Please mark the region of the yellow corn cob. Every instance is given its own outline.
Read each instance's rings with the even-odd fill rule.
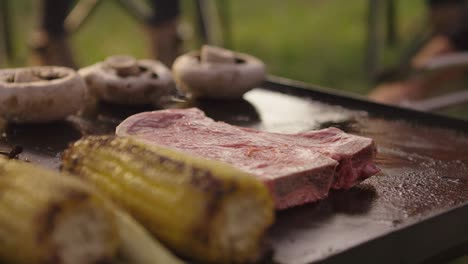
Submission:
[[[65,152],[62,169],[75,174],[92,183],[123,207],[162,241],[179,254],[198,261],[224,263],[240,263],[256,259],[261,252],[263,237],[267,228],[272,224],[274,215],[273,202],[267,187],[257,179],[226,164],[199,158],[162,147],[148,146],[129,138],[101,137],[88,137],[77,142]]]
[[[117,250],[118,244],[117,228],[114,222],[115,216],[99,197],[94,195],[90,188],[75,178],[63,175],[23,162],[0,158],[0,259],[6,263],[32,264],[39,263],[54,263],[73,264],[98,263],[111,260]]]

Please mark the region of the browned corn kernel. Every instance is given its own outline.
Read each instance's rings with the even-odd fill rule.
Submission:
[[[73,264],[96,263],[111,260],[114,256],[118,246],[117,226],[115,224],[115,215],[100,196],[96,196],[89,186],[79,180],[23,162],[0,158],[0,259],[8,263],[32,264],[37,263],[54,263]]]
[[[204,262],[231,263],[240,263],[253,260],[259,257],[265,232],[272,223],[274,218],[273,202],[267,187],[257,179],[226,164],[196,157],[166,148],[145,145],[130,138],[110,137],[88,137],[73,144],[65,153],[63,159],[63,169],[77,175],[90,182],[124,208],[161,240],[178,253],[189,258]]]

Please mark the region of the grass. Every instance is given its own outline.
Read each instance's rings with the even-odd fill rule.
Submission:
[[[366,44],[366,30],[367,0],[356,0],[351,4],[345,4],[341,1],[309,0],[284,1],[278,0],[257,0],[255,1],[229,1],[232,29],[232,45],[234,49],[256,55],[265,61],[271,73],[307,82],[363,94],[371,88],[364,70],[364,59]],[[137,57],[148,57],[147,44],[143,29],[119,6],[111,1],[104,1],[86,23],[82,29],[72,36],[72,42],[79,65],[89,65],[110,55],[121,53],[131,54]],[[34,21],[32,16],[34,8],[33,1],[19,0],[13,3],[15,33],[15,47],[21,59],[15,65],[23,65],[27,63],[27,40]],[[399,17],[399,32],[401,43],[405,44],[423,15],[422,1],[399,1],[398,11]],[[191,1],[183,1],[183,21],[188,24],[193,24],[193,9]],[[386,51],[385,61],[391,61],[404,45]],[[196,48],[198,41],[189,40],[186,49]]]
[[[256,1],[252,8],[248,8],[239,1],[233,3],[233,18],[237,14],[242,15],[242,19],[234,19],[234,27],[235,47],[240,50],[253,53],[265,60],[272,73],[307,82],[349,91],[363,93],[368,92],[369,86],[364,68],[364,57],[366,45],[366,27],[367,1],[361,0],[356,0],[351,4],[345,4],[339,1],[313,1],[307,0],[291,2],[262,0],[264,1]],[[415,9],[418,5],[413,1],[403,1],[400,9],[404,10]],[[406,29],[410,24],[406,14],[402,14],[405,19],[401,26]]]

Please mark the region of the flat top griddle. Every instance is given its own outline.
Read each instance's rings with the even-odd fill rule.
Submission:
[[[319,202],[279,212],[275,224],[269,234],[273,251],[271,259],[266,261],[273,263],[347,263],[351,262],[372,263],[404,263],[437,262],[468,253],[468,132],[468,122],[416,111],[387,106],[317,88],[308,87],[297,82],[271,77],[263,86],[247,93],[241,101],[190,101],[177,104],[171,107],[200,107],[209,117],[229,123],[269,131],[291,133],[334,126],[350,133],[374,138],[378,147],[377,164],[383,171],[348,191],[332,191],[327,199]],[[0,141],[0,150],[6,150],[18,144],[25,149],[18,158],[53,168],[59,168],[61,153],[69,143],[87,134],[112,134],[115,127],[126,117],[137,112],[152,110],[150,107],[124,107],[101,104],[97,112],[87,117],[70,117],[67,121],[44,125],[10,125]]]

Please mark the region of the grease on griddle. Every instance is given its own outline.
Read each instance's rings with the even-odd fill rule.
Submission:
[[[323,129],[327,128],[332,127],[338,128],[347,133],[359,132],[359,125],[358,121],[354,118],[350,118],[352,119],[348,119],[337,121],[333,120],[320,123],[319,128],[319,129]]]
[[[238,99],[225,100],[213,99],[190,98],[177,104],[174,104],[172,108],[178,108],[176,109],[196,107],[205,112],[207,116],[217,121],[222,121],[232,125],[243,126],[253,126],[261,123],[261,117],[254,105],[253,105],[248,101],[242,98]]]

